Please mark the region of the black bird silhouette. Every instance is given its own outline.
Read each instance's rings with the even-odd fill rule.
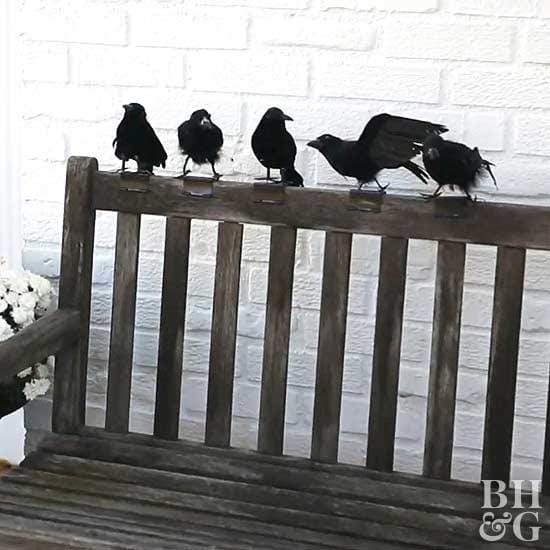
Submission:
[[[252,137],[252,148],[255,155],[261,164],[267,168],[267,177],[262,179],[271,180],[271,169],[279,169],[282,183],[289,186],[303,187],[303,178],[296,170],[294,166],[297,150],[294,139],[286,128],[285,121],[294,121],[290,116],[286,115],[281,109],[274,107],[266,111]]]
[[[137,161],[138,171],[152,173],[154,165],[165,167],[167,156],[165,149],[147,120],[145,108],[138,103],[131,103],[123,106],[125,113],[117,129],[116,136],[112,144],[115,148],[115,154],[122,162],[122,172],[124,172],[128,160]]]
[[[426,172],[419,166],[410,160],[422,151],[422,145],[427,136],[431,134],[438,135],[447,131],[445,126],[428,122],[385,114],[381,114],[372,118],[368,123],[357,141],[344,140],[329,134],[325,134],[308,143],[309,146],[318,150],[323,154],[331,166],[341,175],[357,178],[360,190],[365,184],[375,181],[382,192],[386,189],[377,181],[377,174],[383,169],[406,168],[426,184],[428,180]]]
[[[190,159],[196,164],[201,165],[208,163],[211,165],[213,175],[217,180],[222,176],[216,172],[215,164],[219,158],[219,154],[224,142],[222,130],[212,122],[210,114],[206,110],[202,109],[194,112],[189,119],[181,124],[178,129],[178,133],[179,145],[183,154],[187,156],[184,164],[183,173],[184,178],[191,171],[187,171],[187,166]]]
[[[422,195],[429,199],[437,197],[441,194],[443,186],[448,186],[452,191],[456,187],[462,191],[470,201],[475,202],[471,195],[472,190],[476,187],[484,170],[492,177],[495,187],[499,188],[491,168],[494,164],[482,158],[477,147],[472,149],[463,144],[445,140],[439,136],[432,135],[426,139],[423,148],[423,161],[428,173],[437,183],[438,187],[432,195]]]

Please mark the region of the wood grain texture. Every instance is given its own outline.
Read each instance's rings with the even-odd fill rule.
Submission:
[[[206,419],[206,430],[205,441],[207,445],[225,447],[230,446],[236,342],[243,230],[243,225],[231,223],[221,223],[219,226],[215,281],[210,358]]]
[[[166,226],[163,283],[160,326],[154,429],[154,435],[167,439],[178,439],[179,431],[183,354],[189,262],[189,255],[191,220],[179,218],[167,218]]]
[[[52,426],[54,431],[66,433],[75,433],[85,422],[85,406],[91,296],[93,255],[95,228],[95,212],[92,207],[92,185],[99,166],[94,158],[70,157],[67,167],[65,198],[59,292],[59,308],[78,310],[80,314],[78,342],[71,347],[63,349],[58,353],[56,360],[52,417]]]
[[[494,297],[492,330],[487,393],[482,470],[482,479],[498,479],[508,484],[510,477],[512,454],[512,444],[519,345],[521,322],[526,253],[524,249],[499,247],[497,257]]]
[[[317,363],[312,438],[311,459],[331,463],[337,462],[342,392],[345,346],[352,235],[345,233],[326,232],[325,246]]]
[[[94,182],[94,207],[98,209],[162,215],[174,215],[193,218],[258,224],[275,225],[416,239],[443,240],[457,242],[514,246],[550,250],[550,218],[547,207],[522,206],[507,204],[483,203],[466,206],[462,198],[444,202],[386,195],[383,199],[380,213],[370,216],[355,208],[347,190],[312,188],[286,188],[284,209],[278,205],[262,204],[260,209],[254,201],[253,183],[218,181],[214,186],[214,199],[181,196],[181,180],[155,176],[146,181],[126,179],[122,182],[117,174],[100,172]],[[130,184],[147,192],[133,193],[125,190]],[[455,203],[459,206],[461,217],[458,221],[452,214],[457,210]]]
[[[408,248],[408,241],[404,239],[382,238],[381,249],[374,349],[368,436],[367,459],[367,467],[377,470],[391,472],[393,468],[398,395],[400,359]]]
[[[80,333],[79,329],[80,315],[79,311],[63,308],[45,316],[7,340],[0,343],[0,380],[6,380],[33,365],[44,360],[50,355],[54,355],[61,350],[69,348],[77,341]]]
[[[465,245],[458,243],[440,242],[438,246],[437,268],[430,371],[425,450],[423,472],[425,476],[441,479],[449,479],[451,470],[455,415],[457,378],[465,262]]]
[[[280,455],[283,451],[286,398],[292,299],[296,244],[296,228],[273,227],[271,231],[271,239],[264,347],[262,382],[258,436],[258,450],[264,453]]]
[[[130,412],[131,382],[132,373],[136,304],[140,231],[141,216],[134,214],[118,213],[113,292],[113,298],[107,393],[106,420],[106,430],[123,433],[128,432]]]

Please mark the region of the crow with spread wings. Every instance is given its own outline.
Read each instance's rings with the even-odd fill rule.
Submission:
[[[384,169],[406,168],[426,184],[428,180],[428,175],[423,168],[410,160],[422,152],[423,143],[429,135],[440,135],[448,130],[445,126],[428,122],[385,114],[381,114],[372,118],[368,123],[357,141],[344,140],[329,134],[325,134],[308,143],[309,146],[318,150],[323,154],[331,166],[339,173],[344,176],[356,178],[360,188],[374,180],[382,192],[386,189],[377,180],[378,173]]]

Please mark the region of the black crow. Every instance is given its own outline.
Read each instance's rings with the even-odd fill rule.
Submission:
[[[294,120],[280,109],[273,107],[266,111],[252,137],[252,148],[255,155],[261,164],[267,168],[267,177],[262,179],[271,180],[271,169],[279,169],[281,174],[281,180],[284,185],[303,187],[303,178],[296,170],[294,166],[297,150],[294,139],[286,129],[285,122]]]
[[[445,140],[439,136],[432,135],[425,140],[423,148],[423,162],[428,173],[437,183],[438,187],[432,195],[423,195],[427,198],[434,198],[440,195],[444,186],[448,186],[452,191],[456,187],[462,191],[470,201],[475,202],[471,195],[471,190],[477,186],[478,181],[484,170],[491,176],[496,188],[498,184],[490,167],[495,165],[482,158],[477,147],[472,149],[463,144]]]
[[[384,114],[372,118],[368,123],[357,141],[347,141],[326,133],[307,145],[320,151],[335,170],[342,175],[357,178],[360,188],[372,181],[376,181],[381,191],[385,190],[377,180],[377,174],[383,169],[405,168],[427,184],[427,174],[421,167],[410,160],[422,151],[422,145],[427,136],[431,134],[438,135],[447,131],[446,127],[438,124]]]
[[[131,103],[123,106],[125,112],[122,120],[117,128],[116,137],[113,142],[116,157],[122,160],[122,172],[124,172],[127,160],[137,161],[138,171],[152,173],[155,166],[161,166],[165,169],[167,154],[164,148],[147,119],[144,107],[137,103]]]
[[[211,165],[213,175],[217,180],[222,176],[216,172],[215,163],[219,158],[219,154],[224,142],[223,134],[220,128],[211,121],[211,116],[206,110],[202,109],[194,112],[189,119],[181,124],[178,129],[178,133],[179,145],[183,154],[187,156],[184,164],[183,173],[184,177],[192,171],[187,171],[187,166],[190,159],[196,164],[201,165],[208,163]]]

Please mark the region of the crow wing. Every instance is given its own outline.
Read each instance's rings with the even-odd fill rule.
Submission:
[[[396,168],[400,167],[421,152],[423,143],[427,136],[434,133],[439,135],[448,131],[445,126],[428,122],[385,114],[381,114],[372,118],[367,124],[358,141],[367,147],[370,159],[381,168]]]

